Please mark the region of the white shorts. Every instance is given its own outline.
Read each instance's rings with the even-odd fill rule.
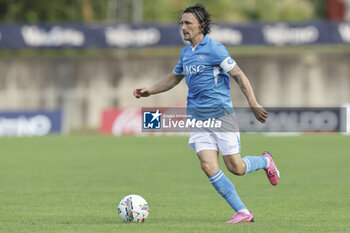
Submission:
[[[240,132],[191,132],[188,145],[192,149],[197,153],[204,150],[213,150],[220,151],[223,156],[227,155],[236,154],[241,152],[240,137]]]

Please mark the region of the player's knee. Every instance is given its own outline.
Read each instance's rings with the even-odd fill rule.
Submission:
[[[218,169],[216,165],[206,161],[202,161],[201,163],[201,167],[202,169],[208,176],[215,173],[215,171],[216,173]]]
[[[205,162],[201,162],[201,167],[204,172],[210,171],[212,169],[212,165],[208,162],[204,161]]]

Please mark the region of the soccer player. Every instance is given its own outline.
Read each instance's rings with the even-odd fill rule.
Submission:
[[[185,40],[191,43],[182,49],[179,60],[172,73],[162,79],[156,84],[149,88],[137,88],[132,92],[136,98],[145,97],[170,90],[175,86],[185,77],[188,87],[187,108],[200,108],[204,107],[213,109],[211,117],[218,118],[233,114],[233,107],[230,95],[229,77],[234,79],[244,94],[257,120],[263,123],[267,120],[268,113],[257,101],[249,81],[247,77],[232,58],[225,47],[209,36],[211,23],[210,15],[201,4],[189,7],[183,11],[182,16],[179,22]],[[242,159],[240,153],[240,132],[211,132],[191,132],[189,140],[189,146],[196,151],[202,168],[212,185],[233,209],[235,213],[227,223],[254,222],[253,214],[244,204],[237,193],[234,185],[225,175],[219,167],[219,151],[221,152],[225,164],[229,171],[236,175],[244,175],[264,168],[271,185],[277,185],[279,181],[279,173],[270,152],[263,152],[261,156],[247,156]],[[230,113],[219,109],[232,109]]]

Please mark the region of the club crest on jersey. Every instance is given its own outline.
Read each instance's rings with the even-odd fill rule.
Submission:
[[[201,61],[205,60],[205,55],[201,54],[198,55],[198,60]]]
[[[205,67],[205,65],[188,65],[190,66],[186,66],[184,67],[185,75],[188,74],[193,74],[198,73],[203,71]]]

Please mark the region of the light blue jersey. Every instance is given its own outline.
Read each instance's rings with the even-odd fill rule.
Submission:
[[[210,117],[217,117],[225,115],[224,109],[231,109],[231,113],[233,107],[230,95],[229,76],[227,72],[231,70],[235,65],[235,61],[231,58],[226,48],[221,44],[217,42],[212,38],[206,35],[198,45],[193,48],[190,44],[183,48],[180,54],[180,58],[172,73],[185,75],[186,82],[188,86],[187,108],[194,108],[221,109],[221,111],[215,111],[215,114],[210,114]]]

